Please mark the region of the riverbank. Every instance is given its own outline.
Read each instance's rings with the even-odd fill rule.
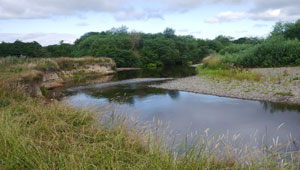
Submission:
[[[250,80],[238,80],[230,78],[214,78],[209,75],[194,76],[185,78],[177,79],[170,81],[157,85],[150,85],[152,87],[175,90],[179,90],[198,93],[214,95],[219,96],[236,98],[253,100],[257,100],[275,102],[283,103],[294,104],[300,105],[300,67],[284,67],[280,68],[266,68],[252,69],[248,71],[260,74],[261,76],[258,81]]]
[[[53,89],[62,87],[70,81],[83,78],[94,76],[102,76],[112,74],[116,72],[115,69],[116,64],[112,59],[104,57],[95,58],[93,57],[71,58],[66,57],[54,58],[23,58],[9,57],[7,58],[1,58],[0,70],[2,74],[0,76],[0,82],[5,85],[9,85],[15,88],[21,89],[29,96],[35,96],[33,97],[42,96],[47,97],[48,90],[53,90]]]
[[[0,169],[259,169],[263,167],[269,169],[294,169],[299,167],[299,152],[284,153],[277,151],[278,146],[271,145],[265,149],[267,152],[243,150],[235,148],[225,141],[231,140],[223,138],[204,140],[202,134],[195,134],[192,142],[188,143],[186,138],[178,148],[166,146],[169,136],[159,136],[159,123],[153,128],[133,122],[131,118],[107,116],[100,109],[79,110],[71,107],[65,103],[54,100],[46,101],[38,97],[26,96],[21,86],[16,85],[14,81],[32,84],[43,81],[44,69],[54,68],[46,60],[30,61],[21,61],[7,63],[0,68],[0,117],[0,151]],[[83,67],[88,62],[80,62]],[[72,66],[75,62],[66,61]],[[247,153],[242,157],[241,152]],[[273,154],[271,158],[268,154],[263,153]],[[170,136],[170,141],[174,137]]]

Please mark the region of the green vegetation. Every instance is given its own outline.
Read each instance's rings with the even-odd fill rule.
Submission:
[[[201,76],[205,75],[208,76],[213,79],[223,78],[231,80],[232,79],[240,80],[241,81],[245,80],[254,81],[260,81],[263,77],[260,73],[252,72],[251,72],[247,69],[245,69],[233,67],[231,65],[225,64],[221,62],[220,56],[218,57],[217,57],[210,56],[203,59],[202,64],[197,67],[198,72],[199,71],[198,75]]]
[[[183,65],[189,62],[198,63],[205,57],[212,53],[217,53],[223,56],[221,59],[222,63],[234,64],[239,67],[271,67],[300,65],[300,19],[294,23],[290,22],[279,22],[275,25],[273,30],[268,37],[264,39],[253,37],[243,37],[235,40],[231,37],[221,35],[212,40],[205,40],[197,39],[191,36],[179,36],[175,35],[175,29],[167,28],[162,33],[152,34],[148,34],[140,32],[128,32],[127,27],[123,26],[119,28],[112,28],[111,30],[100,32],[90,32],[85,34],[75,41],[74,45],[68,44],[62,41],[57,45],[51,45],[43,47],[36,42],[26,43],[19,41],[12,43],[1,42],[0,47],[0,57],[12,56],[25,57],[73,57],[94,56],[99,57],[106,56],[113,59],[116,63],[118,67],[155,67],[160,67],[166,65]]]
[[[74,45],[68,44],[61,42],[57,45],[52,45],[45,47],[38,46],[36,49],[31,48],[31,43],[23,43],[19,41],[12,43],[0,43],[0,57],[12,56],[43,57],[75,57],[92,56],[101,57],[106,56],[113,59],[116,63],[118,67],[146,67],[150,64],[155,64],[157,68],[166,65],[182,65],[188,62],[198,63],[206,56],[209,54],[207,43],[203,40],[198,40],[191,36],[176,36],[174,29],[167,28],[163,33],[151,34],[147,34],[139,32],[128,32],[126,27],[119,27],[121,28],[116,28],[103,32],[90,32],[85,34],[75,41]],[[29,53],[27,49],[30,51],[41,51],[36,54]],[[34,44],[38,44],[35,41]]]
[[[261,74],[247,71],[235,69],[229,70],[227,70],[219,69],[215,70],[204,69],[200,71],[198,75],[200,76],[207,75],[214,79],[219,78],[234,79],[242,81],[244,80],[255,81],[259,81],[262,79],[262,75]]]
[[[270,67],[289,66],[293,66],[300,65],[300,35],[300,19],[294,23],[286,22],[287,23],[279,22],[274,26],[274,29],[266,39],[259,40],[255,43],[246,43],[238,44],[234,41],[225,47],[220,51],[222,63],[233,64],[236,66],[249,68],[250,67]]]
[[[49,94],[47,89],[43,86],[40,86],[40,89],[43,96],[47,98]]]
[[[47,53],[46,49],[42,47],[39,43],[34,41],[35,42],[25,43],[17,40],[13,43],[8,43],[2,42],[0,45],[0,57],[14,56],[23,57],[27,56],[30,57],[34,58],[39,57],[48,57],[49,55],[49,53]]]
[[[247,69],[242,68],[269,67],[292,66],[300,66],[300,40],[299,42],[300,34],[300,19],[294,23],[288,23],[278,22],[274,27],[274,29],[266,39],[248,38],[241,38],[233,41],[231,37],[219,36],[213,41],[210,42],[211,46],[210,46],[215,52],[202,60],[202,65],[198,66],[199,76],[207,75],[213,78],[221,78],[241,80],[261,81],[264,77],[260,74],[255,72],[251,72]],[[270,78],[279,84],[281,83],[281,77],[274,78]],[[290,94],[283,94],[279,93],[274,95],[291,96]],[[288,76],[287,72],[283,71],[283,77]],[[297,77],[292,80],[298,80]]]
[[[57,102],[46,103],[40,100],[24,96],[19,92],[12,92],[3,85],[0,89],[0,148],[6,152],[0,152],[0,165],[1,169],[258,169],[262,168],[267,169],[297,169],[299,166],[299,152],[283,153],[279,152],[273,145],[264,157],[256,157],[257,151],[245,151],[243,156],[234,155],[234,148],[230,145],[223,142],[228,140],[220,138],[221,139],[208,138],[204,140],[205,135],[197,135],[188,143],[186,137],[176,151],[174,147],[168,147],[165,143],[168,138],[159,137],[156,129],[144,129],[139,125],[133,125],[124,117],[116,117],[112,119],[103,119],[99,121],[95,121],[96,112],[84,110],[76,110]],[[237,140],[237,136],[232,140]]]
[[[278,92],[273,95],[287,96],[293,96],[295,95],[290,92]]]
[[[34,76],[35,69],[39,68],[45,70],[60,68],[57,60],[39,59],[25,60],[19,61],[14,58],[2,60],[0,80],[0,151],[0,169],[7,169],[263,169],[297,169],[299,166],[300,152],[281,152],[283,145],[277,143],[273,145],[267,144],[262,149],[252,150],[245,145],[246,150],[237,148],[232,144],[238,140],[238,134],[232,138],[226,137],[215,138],[208,136],[208,129],[202,134],[194,134],[191,138],[186,136],[180,145],[168,145],[176,140],[172,134],[167,134],[165,129],[158,122],[156,127],[142,125],[125,117],[119,116],[109,118],[97,111],[91,110],[79,110],[71,108],[63,103],[28,97],[23,94],[23,90],[14,86],[11,82],[22,81],[22,76],[30,73]],[[83,63],[81,58],[73,63]],[[42,67],[36,67],[37,62]],[[33,77],[27,81],[34,81]],[[90,59],[85,61],[92,62]],[[42,92],[46,95],[47,91]],[[14,81],[6,81],[9,79]]]

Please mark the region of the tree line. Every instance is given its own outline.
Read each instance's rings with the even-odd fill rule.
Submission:
[[[171,28],[166,28],[163,32],[154,34],[138,32],[129,32],[127,27],[123,26],[119,28],[113,28],[107,31],[97,32],[90,32],[83,35],[72,44],[64,43],[62,40],[59,44],[42,47],[38,42],[31,42],[27,43],[19,41],[12,43],[1,42],[0,47],[0,57],[11,56],[44,57],[79,57],[88,56],[101,57],[105,56],[114,59],[119,67],[156,67],[168,65],[181,65],[201,62],[204,57],[212,53],[222,55],[222,61],[244,67],[267,67],[287,65],[294,63],[300,58],[300,20],[293,22],[277,22],[273,30],[267,38],[248,37],[244,37],[237,39],[227,36],[221,35],[212,40],[197,39],[192,36],[180,36],[175,34],[175,30]]]

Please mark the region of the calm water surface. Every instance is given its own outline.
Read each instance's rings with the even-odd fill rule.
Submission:
[[[168,71],[166,70],[152,71],[146,70],[119,72],[110,82],[70,88],[66,90],[67,97],[67,101],[77,107],[90,107],[102,109],[106,107],[113,107],[121,114],[128,114],[143,122],[148,122],[153,120],[153,118],[169,124],[171,130],[181,134],[197,131],[203,131],[208,128],[210,133],[214,135],[218,135],[226,133],[235,134],[239,133],[245,139],[256,132],[258,138],[265,136],[271,138],[279,136],[280,140],[285,141],[290,134],[292,135],[294,140],[300,141],[300,107],[268,102],[245,100],[213,96],[180,91],[149,88],[148,85],[154,83],[160,83],[167,80],[160,77],[183,77],[195,74],[194,70],[189,68]],[[276,130],[280,124],[282,128]],[[111,109],[107,109],[110,110],[107,114],[111,114]]]

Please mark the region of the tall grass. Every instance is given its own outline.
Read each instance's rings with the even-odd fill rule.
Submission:
[[[201,76],[208,76],[213,79],[219,78],[232,79],[243,81],[245,80],[250,81],[260,81],[263,77],[260,73],[254,72],[252,72],[247,69],[239,68],[222,62],[221,59],[222,56],[216,55],[214,56],[210,56],[203,59],[202,64],[197,67],[198,72],[199,71],[198,75]]]
[[[235,147],[231,143],[238,141],[239,135],[236,135],[231,138],[225,135],[217,137],[209,135],[208,129],[203,133],[194,133],[191,135],[186,135],[179,146],[166,144],[175,141],[173,135],[162,129],[158,122],[156,127],[143,126],[137,122],[130,122],[128,118],[119,116],[108,119],[94,111],[80,110],[75,110],[61,103],[55,101],[47,103],[38,99],[29,98],[24,96],[18,92],[10,92],[5,88],[0,88],[0,168],[3,169],[297,169],[299,166],[299,151],[293,152],[279,152],[281,144],[277,142],[262,149],[245,146],[241,148]]]

